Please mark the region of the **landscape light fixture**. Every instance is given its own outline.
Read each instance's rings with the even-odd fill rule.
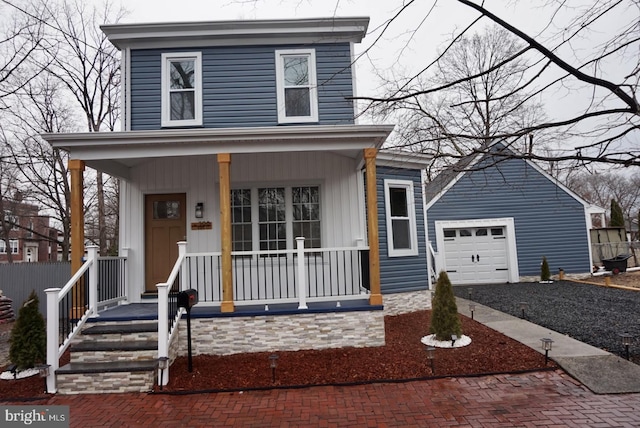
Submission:
[[[474,312],[476,308],[476,304],[475,303],[470,303],[469,305],[469,309],[471,314],[471,318],[473,321],[474,317]]]
[[[519,303],[519,306],[521,310],[521,318],[524,319],[525,319],[525,312],[529,307],[529,306],[528,302],[524,302],[524,301]]]
[[[195,217],[198,218],[203,218],[204,209],[204,205],[203,202],[198,202],[195,207]]]
[[[272,376],[272,383],[275,383],[275,373],[277,366],[277,361],[279,357],[277,354],[272,354],[267,358],[269,359]]]
[[[457,335],[453,334],[451,336],[451,346],[453,347],[455,343],[458,339]]]
[[[472,295],[473,288],[470,287],[467,289],[468,293],[468,298],[471,299]]]
[[[160,380],[159,385],[161,391],[163,388],[163,376],[164,370],[168,368],[168,364],[169,360],[168,356],[158,357],[158,368],[160,371]]]
[[[49,377],[50,371],[50,365],[48,364],[40,364],[42,365],[37,365],[35,368],[39,371],[39,375],[44,379],[44,389],[45,393],[48,393],[47,380],[48,375]]]
[[[435,347],[431,346],[427,346],[426,348],[427,356],[428,360],[429,358],[432,374],[436,375],[435,374],[434,360],[435,358]]]
[[[621,337],[622,343],[625,347],[625,349],[626,359],[629,360],[630,359],[629,348],[630,347],[633,336],[629,333],[627,332],[623,332],[625,333],[620,333],[619,336]]]
[[[542,343],[542,348],[545,352],[545,365],[549,364],[548,363],[548,354],[551,349],[552,351],[552,346],[553,340],[549,338],[544,338],[540,339]]]

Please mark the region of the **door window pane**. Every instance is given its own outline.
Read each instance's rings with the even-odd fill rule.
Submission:
[[[233,189],[231,193],[232,227],[232,245],[233,251],[252,251],[252,230],[251,207],[251,189]]]
[[[319,187],[292,187],[292,193],[293,215],[293,230],[294,238],[299,237],[305,237],[305,248],[321,248],[320,225],[320,212],[319,191]]]
[[[153,220],[172,219],[180,219],[180,201],[153,201]]]
[[[259,246],[260,250],[281,250],[286,249],[286,219],[285,188],[263,188],[258,190],[259,235]]]

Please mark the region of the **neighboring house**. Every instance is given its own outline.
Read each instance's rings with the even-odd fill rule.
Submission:
[[[58,251],[56,237],[57,231],[50,227],[48,215],[40,215],[38,206],[19,201],[5,200],[0,205],[4,210],[4,221],[0,230],[0,263],[9,263],[9,252],[13,263],[26,262],[35,262],[56,261],[56,256]]]
[[[73,363],[57,371],[59,357],[84,321],[116,320],[142,326],[142,319],[158,320],[156,345],[151,362],[186,354],[184,323],[175,323],[179,316],[174,290],[197,289],[198,296],[193,322],[194,352],[215,354],[353,346],[377,346],[384,343],[384,315],[428,307],[428,284],[420,160],[397,153],[378,153],[394,126],[356,124],[355,113],[354,45],[365,36],[369,18],[333,18],[319,19],[105,25],[101,28],[122,54],[122,132],[43,135],[52,146],[69,152],[72,195],[72,235],[72,270],[80,275],[98,265],[100,274],[89,274],[87,289],[70,284],[60,292],[52,290],[51,303],[63,314],[70,307],[54,303],[68,299],[78,302],[69,316],[49,314],[50,320],[71,319],[70,340],[49,350],[48,362],[54,369],[48,380],[51,389],[56,390],[56,373],[63,392],[72,392],[79,376],[95,374],[96,368],[85,360]],[[85,165],[115,176],[120,180],[120,258],[107,260],[95,258],[95,249],[90,249],[83,265],[82,187]],[[98,305],[97,301],[129,302],[94,319]],[[114,390],[93,380],[96,392]],[[169,375],[165,368],[159,372],[165,383]],[[50,331],[64,330],[53,324]],[[102,278],[117,278],[116,284]]]
[[[546,257],[553,274],[562,269],[568,274],[590,273],[592,264],[589,237],[591,214],[603,210],[590,205],[530,161],[505,157],[510,151],[497,143],[492,148],[495,154],[470,156],[460,161],[457,165],[441,174],[426,186],[428,238],[433,250],[430,260],[433,272],[446,271],[453,284],[473,284],[518,282],[521,277],[539,277],[542,258]]]

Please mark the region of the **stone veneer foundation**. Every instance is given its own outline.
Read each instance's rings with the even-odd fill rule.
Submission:
[[[273,313],[268,315],[219,317],[213,318],[191,319],[193,355],[205,354],[222,355],[253,352],[292,351],[307,349],[321,349],[347,347],[371,347],[384,345],[385,341],[384,311],[380,310],[370,311],[351,311],[287,314],[280,315]],[[180,355],[186,355],[187,349],[186,322],[180,322],[179,351]]]
[[[396,315],[431,309],[431,290],[420,290],[420,291],[400,293],[390,294],[383,294],[384,315]]]

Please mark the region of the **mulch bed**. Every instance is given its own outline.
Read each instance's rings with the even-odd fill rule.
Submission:
[[[259,388],[357,383],[379,381],[395,381],[435,377],[477,375],[538,370],[557,367],[551,360],[546,367],[543,355],[522,344],[462,315],[463,333],[472,338],[472,343],[466,347],[436,350],[433,373],[425,348],[419,339],[428,334],[431,311],[420,311],[414,313],[385,317],[386,331],[386,346],[367,348],[351,348],[279,352],[274,383],[268,357],[272,353],[258,353],[223,356],[203,355],[193,357],[193,371],[189,374],[187,357],[180,357],[171,367],[171,381],[162,391],[237,390]]]
[[[169,392],[241,390],[265,388],[394,381],[449,376],[462,376],[529,371],[558,368],[552,360],[546,365],[542,354],[479,323],[461,315],[463,333],[472,338],[472,343],[466,347],[436,350],[433,371],[424,346],[419,340],[428,333],[431,311],[420,311],[414,313],[385,317],[386,331],[386,346],[367,348],[351,348],[279,352],[274,383],[268,357],[272,353],[255,353],[224,356],[201,355],[193,357],[193,371],[189,374],[187,357],[181,357],[170,367],[171,381],[162,391]],[[21,380],[0,381],[0,400],[45,398],[43,381],[39,376]]]

